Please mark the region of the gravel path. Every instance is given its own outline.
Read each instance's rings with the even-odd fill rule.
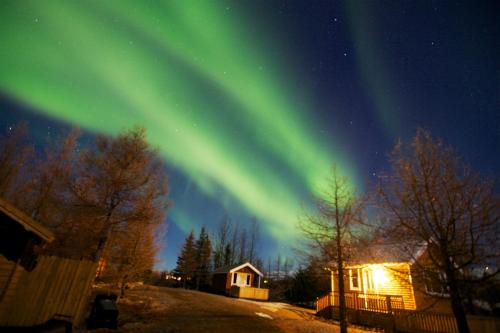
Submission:
[[[249,332],[253,333],[276,332],[299,332],[303,333],[324,332],[339,332],[339,327],[331,323],[319,320],[315,317],[313,311],[296,307],[283,303],[260,302],[237,299],[189,290],[147,286],[129,290],[126,299],[119,301],[120,316],[118,332],[149,332],[153,333],[196,332],[225,332],[238,333]],[[351,328],[350,332],[365,332],[359,329]],[[99,330],[100,333],[108,330]]]

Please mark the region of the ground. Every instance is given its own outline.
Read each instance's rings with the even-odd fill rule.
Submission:
[[[316,318],[313,311],[281,303],[251,301],[231,298],[196,291],[161,287],[143,286],[128,291],[127,297],[118,302],[120,312],[118,332],[140,332],[163,333],[186,332],[250,332],[254,333],[275,332],[339,332],[339,327],[333,322],[329,322]],[[352,328],[350,332],[363,332],[358,328]],[[107,330],[98,330],[102,332]]]

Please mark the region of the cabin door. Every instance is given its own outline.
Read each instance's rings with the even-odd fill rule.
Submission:
[[[237,274],[236,282],[235,284],[240,287],[245,287],[250,285],[250,274],[244,273],[234,273]]]

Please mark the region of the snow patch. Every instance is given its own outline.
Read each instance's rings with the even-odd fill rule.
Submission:
[[[271,319],[273,319],[270,315],[263,313],[259,312],[255,312],[255,313],[257,316],[269,319],[273,320]]]

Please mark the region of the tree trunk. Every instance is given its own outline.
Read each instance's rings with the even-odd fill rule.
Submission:
[[[111,207],[106,216],[106,219],[104,223],[104,230],[101,234],[101,236],[99,239],[98,245],[93,257],[93,261],[98,262],[101,257],[103,254],[107,244],[108,240],[108,238],[112,230],[112,225],[110,224],[111,218],[112,215],[115,208],[116,207]]]
[[[466,317],[465,311],[459,295],[459,291],[455,283],[450,283],[450,293],[452,310],[456,320],[459,333],[470,333],[470,331]]]
[[[452,310],[455,317],[459,333],[470,333],[470,331],[466,317],[466,313],[464,309],[460,295],[460,291],[454,273],[453,263],[447,262],[445,268],[447,276],[448,283]]]
[[[340,329],[340,333],[347,333],[347,312],[345,298],[344,277],[343,254],[341,234],[341,229],[339,208],[338,197],[338,187],[336,187],[335,192],[335,215],[336,235],[337,257],[337,262],[339,277],[338,276],[339,284],[339,313]]]
[[[341,262],[339,262],[338,276],[339,286],[339,312],[340,332],[343,333],[347,333],[347,317],[345,297],[344,276],[344,270],[343,266]]]
[[[120,298],[123,298],[125,296],[126,278],[124,277],[121,282],[120,285]]]

